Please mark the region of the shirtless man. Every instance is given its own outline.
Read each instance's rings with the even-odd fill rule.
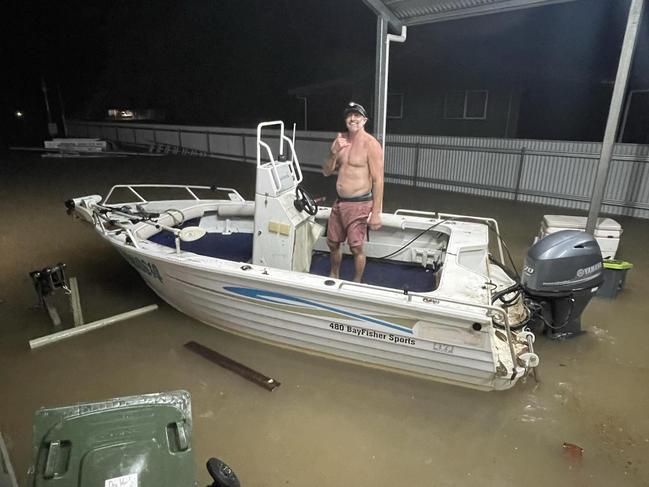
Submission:
[[[368,224],[370,229],[377,230],[381,227],[381,220],[384,180],[384,168],[383,153],[380,143],[371,135],[366,132],[364,127],[368,119],[365,109],[360,104],[349,102],[344,111],[347,133],[338,133],[331,146],[330,152],[321,170],[325,176],[329,176],[337,170],[338,174],[336,186],[338,197],[332,208],[327,231],[327,242],[330,250],[331,262],[330,278],[339,278],[342,255],[340,244],[346,240],[354,257],[354,282],[360,282],[364,271],[366,260],[363,246]]]

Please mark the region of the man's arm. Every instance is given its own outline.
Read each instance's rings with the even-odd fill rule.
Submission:
[[[372,212],[368,221],[368,224],[371,230],[378,230],[381,226],[381,217],[383,200],[384,184],[384,160],[382,147],[376,139],[372,138],[368,154],[368,162],[370,174],[372,181],[372,185],[373,205]]]
[[[338,156],[341,150],[346,146],[350,145],[349,141],[340,133],[338,133],[332,144],[328,155],[322,168],[322,172],[325,177],[329,176],[335,172],[339,165]]]
[[[322,172],[325,177],[327,177],[334,173],[337,167],[337,159],[338,153],[333,153],[331,149],[322,167]]]

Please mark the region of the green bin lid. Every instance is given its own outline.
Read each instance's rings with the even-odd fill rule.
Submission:
[[[604,268],[616,270],[627,270],[633,268],[633,264],[629,262],[625,261],[617,260],[604,260]]]
[[[84,487],[89,486],[114,487],[196,487],[194,460],[191,444],[191,406],[189,393],[185,391],[172,392],[117,398],[106,401],[56,408],[44,408],[36,412],[34,424],[33,453],[33,464],[30,470],[29,487]]]

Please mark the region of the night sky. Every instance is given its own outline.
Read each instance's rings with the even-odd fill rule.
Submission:
[[[163,108],[168,111],[170,120],[188,123],[236,123],[270,115],[286,102],[289,87],[337,76],[340,71],[363,63],[373,67],[375,16],[361,1],[281,0],[271,2],[256,0],[219,1],[215,0],[197,0],[142,2],[118,0],[74,1],[25,4],[14,8],[9,64],[13,75],[5,79],[3,105],[25,105],[24,111],[40,111],[43,100],[40,85],[41,75],[53,91],[59,85],[68,115],[91,118],[104,117],[107,107]],[[292,97],[296,110],[301,103]]]
[[[354,73],[366,72],[373,83],[376,17],[361,0],[239,0],[235,1],[197,0],[142,2],[127,0],[70,1],[62,2],[14,2],[5,18],[3,49],[7,68],[2,83],[3,138],[11,137],[14,111],[20,109],[26,113],[22,125],[43,128],[44,115],[41,76],[48,86],[53,113],[59,110],[59,91],[68,117],[104,119],[107,108],[116,107],[165,109],[169,123],[246,126],[267,118],[296,118],[302,105],[288,90]],[[391,55],[394,79],[415,75],[423,64],[444,75],[480,76],[499,73],[550,86],[554,81],[608,85],[614,77],[628,9],[629,0],[581,0],[571,3],[504,14],[410,28],[406,44],[393,46]],[[631,84],[647,88],[647,25],[642,30]],[[508,71],[513,64],[519,67],[515,72]]]

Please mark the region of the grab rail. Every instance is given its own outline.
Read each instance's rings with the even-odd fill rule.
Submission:
[[[110,190],[104,200],[104,204],[109,204],[108,202],[114,191],[118,189],[127,189],[137,197],[141,203],[147,203],[148,201],[133,188],[154,188],[185,189],[194,200],[199,201],[204,201],[192,191],[192,189],[197,190],[198,189],[202,190],[223,191],[232,194],[237,201],[245,201],[245,199],[240,195],[236,189],[227,187],[202,186],[196,185],[185,185],[163,184],[131,184],[127,185],[114,185]]]
[[[272,152],[269,146],[261,141],[261,131],[263,127],[268,127],[276,125],[280,125],[280,134],[283,135],[284,133],[284,125],[283,121],[271,121],[258,124],[257,129],[257,140],[258,146],[260,143],[264,145],[269,153],[270,160],[273,162]],[[260,151],[257,151],[257,166],[259,167],[261,164],[261,156]],[[284,153],[283,152],[283,140],[280,136],[280,154]]]
[[[276,161],[273,155],[271,147],[261,139],[262,128],[279,125],[280,134],[279,135],[279,155],[284,156],[284,142],[287,142],[290,152],[290,160],[287,161],[289,169],[296,185],[304,180],[293,141],[285,135],[285,127],[283,121],[272,121],[260,123],[257,127],[257,167],[261,167],[261,148],[265,149],[272,167],[272,177],[271,182],[275,191],[281,190],[281,179],[278,172],[278,162],[284,163],[285,161]]]
[[[410,214],[414,216],[429,216],[433,218],[438,218],[438,213],[436,212],[421,211],[417,210],[403,209],[397,209],[394,213],[394,215],[405,215]]]

